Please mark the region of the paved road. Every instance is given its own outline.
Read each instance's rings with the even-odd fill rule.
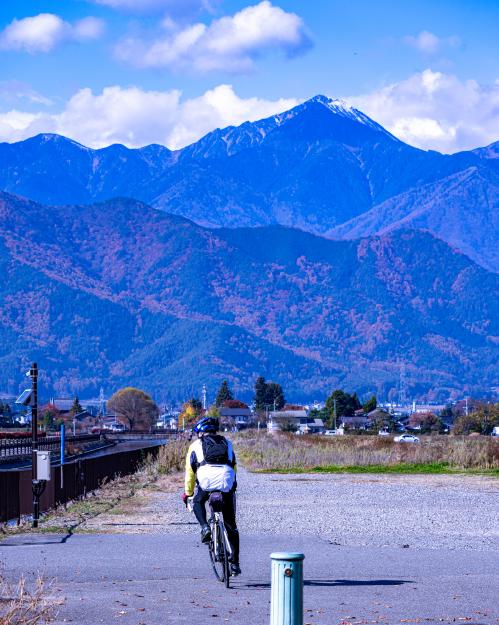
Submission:
[[[305,623],[316,625],[417,622],[489,624],[498,622],[499,564],[497,551],[485,551],[339,546],[313,536],[286,537],[268,534],[244,536],[242,558],[243,574],[228,591],[212,577],[206,548],[197,541],[197,528],[193,525],[192,534],[104,535],[87,534],[68,537],[52,535],[28,535],[11,537],[0,543],[1,568],[8,578],[15,580],[22,574],[32,578],[41,572],[48,579],[56,578],[52,591],[55,597],[65,597],[56,622],[89,625],[120,623],[128,625],[204,625],[216,623],[259,625],[268,624],[270,567],[269,554],[274,550],[296,550],[305,552]]]

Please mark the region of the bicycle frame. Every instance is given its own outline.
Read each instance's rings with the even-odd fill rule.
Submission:
[[[221,529],[221,532],[226,550],[229,558],[230,559],[233,554],[232,546],[231,546],[225,526],[223,519],[223,514],[219,512],[212,511],[212,516],[210,520],[210,524],[219,525]],[[218,532],[212,532],[214,549],[214,553],[218,553]]]
[[[229,581],[231,576],[229,563],[233,555],[233,549],[228,536],[223,517],[223,513],[219,510],[215,510],[209,501],[208,504],[211,515],[208,520],[211,530],[211,539],[208,544],[210,553],[210,557],[215,574],[218,580],[223,583],[228,589],[230,585]],[[193,499],[191,496],[188,500],[186,505],[190,512],[193,512]],[[218,564],[222,565],[223,572],[216,569]],[[219,545],[220,537],[224,545]]]

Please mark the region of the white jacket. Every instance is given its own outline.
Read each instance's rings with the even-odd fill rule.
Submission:
[[[232,443],[228,440],[228,455],[230,464],[204,464],[204,457],[202,443],[202,439],[198,439],[190,445],[186,459],[185,492],[189,495],[193,495],[194,483],[196,479],[201,489],[208,491],[214,491],[229,492],[233,487],[235,483],[235,471],[236,461]]]

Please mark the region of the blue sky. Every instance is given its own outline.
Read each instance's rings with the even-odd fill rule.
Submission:
[[[89,145],[100,146],[119,141],[133,146],[156,142],[178,148],[216,127],[270,115],[318,93],[342,98],[366,112],[404,140],[420,147],[451,152],[483,145],[499,139],[499,2],[491,0],[341,2],[334,0],[253,0],[38,0],[6,2],[0,4],[0,140],[15,141],[40,132],[59,132]]]

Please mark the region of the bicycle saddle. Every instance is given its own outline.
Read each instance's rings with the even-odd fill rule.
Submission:
[[[219,512],[222,510],[223,500],[223,496],[221,492],[215,491],[216,492],[212,492],[209,496],[209,503],[210,505],[214,511]]]

